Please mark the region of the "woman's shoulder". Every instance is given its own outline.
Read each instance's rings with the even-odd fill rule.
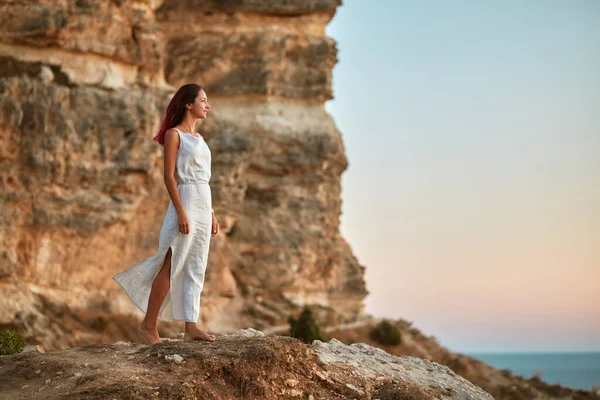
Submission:
[[[180,137],[179,132],[176,128],[170,128],[166,130],[165,135],[165,143],[169,142],[170,143],[176,144],[176,147],[179,148]]]
[[[171,135],[169,136],[179,136],[179,130],[178,132],[177,128],[173,127],[173,128],[166,129],[165,136]]]

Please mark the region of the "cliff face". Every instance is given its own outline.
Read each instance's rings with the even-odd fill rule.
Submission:
[[[156,251],[160,227],[169,199],[162,180],[162,148],[152,140],[172,93],[182,84],[195,81],[205,88],[214,112],[198,129],[207,139],[213,155],[213,203],[222,230],[212,241],[200,320],[212,330],[224,332],[250,325],[260,328],[282,324],[304,304],[317,306],[317,314],[326,323],[350,322],[362,313],[365,291],[364,270],[339,232],[340,178],[347,165],[341,134],[322,105],[331,96],[331,71],[336,61],[335,43],[323,33],[339,1],[169,1],[167,5],[155,0],[129,2],[116,0],[9,1],[0,6],[0,292],[0,326],[17,326],[22,333],[50,348],[76,345],[93,339],[85,335],[70,335],[67,344],[60,337],[71,332],[68,324],[54,325],[47,309],[58,310],[61,317],[95,311],[115,315],[139,312],[110,277]]]

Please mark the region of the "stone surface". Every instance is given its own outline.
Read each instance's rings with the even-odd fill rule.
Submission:
[[[38,345],[28,345],[30,346],[25,346],[22,351],[22,353],[34,352],[41,353],[45,353],[45,352],[44,348]]]
[[[63,71],[72,83],[116,88],[135,83],[156,85],[165,81],[162,73],[164,48],[164,41],[161,37],[160,25],[155,21],[154,8],[160,4],[155,0],[130,1],[86,0],[59,2],[47,0],[35,1],[31,0],[19,1],[9,0],[0,5],[0,55],[12,57],[24,61],[37,61]]]
[[[212,241],[200,320],[213,332],[233,332],[243,326],[281,326],[304,305],[313,305],[316,316],[325,324],[354,322],[362,313],[366,290],[363,269],[339,231],[341,207],[341,175],[348,166],[341,134],[324,108],[324,101],[331,98],[331,71],[337,60],[335,43],[324,32],[340,1],[173,1],[145,0],[141,1],[91,0],[62,2],[10,0],[0,6],[0,238],[3,244],[0,254],[0,325],[16,327],[28,339],[52,350],[97,341],[134,340],[124,316],[140,318],[141,314],[110,277],[157,250],[159,229],[169,201],[162,177],[162,148],[152,140],[172,93],[183,83],[194,81],[206,87],[213,113],[198,129],[205,136],[213,154],[213,204],[222,230]]]
[[[490,395],[457,375],[448,373],[447,368],[412,357],[394,357],[381,350],[376,351],[364,346],[345,345],[335,341],[307,345],[296,339],[279,336],[252,336],[257,330],[247,328],[246,334],[219,336],[211,343],[169,342],[146,346],[137,344],[124,348],[118,345],[98,344],[40,354],[31,353],[0,357],[0,374],[3,383],[0,387],[0,398],[54,399],[67,398],[167,398],[173,400],[195,398],[200,393],[207,398],[239,398],[272,400],[286,398],[339,399],[431,399],[492,400]],[[39,366],[41,373],[33,375],[30,371]],[[80,368],[87,363],[90,368]],[[64,374],[57,375],[57,370]]]
[[[296,16],[300,14],[320,12],[326,12],[331,13],[341,4],[341,0],[245,0],[232,1],[212,0],[170,0],[162,5],[158,12],[178,11],[193,12],[224,12],[229,13],[246,12],[261,13],[269,15],[275,14]]]
[[[174,355],[165,355],[165,360],[168,361],[178,364],[182,363],[184,360],[185,359],[181,356],[177,354],[172,354]]]
[[[230,336],[252,337],[264,336],[265,335],[262,331],[254,329],[255,328],[248,328],[244,329],[241,329],[227,336]]]
[[[332,339],[328,342],[314,341],[312,345],[322,361],[329,364],[344,363],[353,366],[361,376],[375,379],[380,376],[389,375],[401,380],[418,384],[439,391],[444,399],[484,400],[483,399],[493,400],[492,396],[455,373],[448,367],[429,360],[406,356],[399,357],[389,354],[383,350],[364,343],[345,344],[336,339]],[[356,387],[352,389],[359,391]]]

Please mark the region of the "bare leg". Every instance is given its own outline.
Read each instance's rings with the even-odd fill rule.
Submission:
[[[153,282],[148,304],[147,311],[144,319],[138,327],[138,332],[147,340],[153,344],[160,343],[160,338],[157,329],[157,320],[160,308],[169,290],[170,286],[171,261],[172,255],[171,247],[169,248],[162,267]]]
[[[210,341],[211,342],[215,340],[215,336],[200,330],[197,326],[195,322],[189,322],[185,321],[185,330],[184,339],[185,341],[198,340]]]

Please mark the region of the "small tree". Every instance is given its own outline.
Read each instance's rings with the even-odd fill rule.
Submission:
[[[298,319],[291,317],[287,318],[290,325],[290,336],[297,338],[308,344],[312,343],[313,340],[323,340],[317,321],[314,318],[311,309],[305,305]]]
[[[399,331],[397,327],[388,320],[383,320],[376,325],[369,333],[369,337],[376,342],[383,345],[397,345],[401,343],[401,336]]]
[[[25,346],[24,340],[18,332],[14,330],[7,329],[0,334],[0,355],[10,355],[18,353],[22,351]]]

